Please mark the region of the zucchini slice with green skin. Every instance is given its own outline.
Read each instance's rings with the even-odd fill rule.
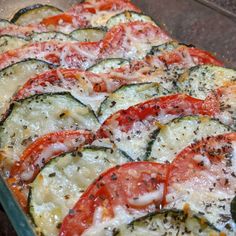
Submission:
[[[197,98],[201,99],[205,99],[208,94],[214,90],[222,86],[225,86],[230,83],[234,81],[236,81],[236,71],[234,70],[221,67],[206,65],[201,65],[203,66],[198,66],[191,68],[178,79],[177,84],[178,87],[180,92],[185,93]]]
[[[12,97],[18,88],[24,84],[28,79],[38,74],[40,74],[54,67],[53,66],[53,65],[46,62],[34,59],[27,59],[29,60],[22,61],[12,65],[0,71],[0,115],[2,116],[6,111],[9,105],[9,103]]]
[[[157,56],[162,54],[164,52],[170,52],[176,49],[179,45],[179,43],[175,41],[171,41],[173,42],[169,42],[158,46],[153,46],[150,52],[149,51],[149,55],[157,55]]]
[[[71,37],[80,42],[94,42],[99,41],[103,39],[106,33],[107,32],[103,29],[99,28],[86,28],[84,29],[78,29],[71,32],[70,35]]]
[[[23,38],[13,36],[3,35],[4,36],[0,36],[0,53],[3,53],[9,50],[11,50],[21,47],[29,42],[29,41]]]
[[[117,69],[119,68],[130,64],[128,60],[120,58],[108,58],[110,59],[106,59],[102,60],[96,64],[89,68],[87,70],[94,73],[108,73],[115,69]]]
[[[53,40],[61,42],[76,42],[78,41],[74,39],[69,35],[59,32],[43,32],[41,33],[33,33],[31,37],[31,41],[34,42],[43,42]]]
[[[145,101],[153,98],[156,97],[162,96],[167,94],[168,92],[157,83],[142,83],[140,84],[135,84],[125,85],[121,87],[109,95],[102,103],[99,109],[98,113],[99,121],[102,123],[112,114],[122,109],[126,109],[129,107]]]
[[[232,132],[232,130],[228,127],[216,120],[208,117],[194,116],[187,116],[185,117],[179,118],[172,121],[165,125],[160,125],[160,129],[153,144],[150,144],[151,148],[147,154],[149,160],[160,162],[160,163],[171,162],[178,153],[186,147],[192,143],[203,138],[216,135]]]
[[[97,119],[92,111],[78,100],[72,97],[70,93],[55,93],[53,94],[43,94],[30,97],[12,104],[9,110],[8,116],[2,122],[0,128],[0,147],[3,154],[0,161],[4,163],[4,168],[12,165],[12,163],[18,160],[20,155],[27,146],[33,142],[36,138],[49,133],[64,130],[72,130],[83,129],[96,130],[99,126]]]
[[[113,233],[113,235],[122,236],[141,236],[146,235],[150,236],[165,235],[190,235],[207,236],[211,235],[220,236],[220,232],[212,225],[200,215],[187,215],[182,211],[174,209],[164,209],[159,212],[153,213],[146,216],[140,218],[134,221],[127,225],[123,225],[119,228],[118,228],[116,233]]]
[[[106,26],[109,29],[117,25],[122,23],[126,23],[136,21],[149,22],[154,24],[155,26],[156,24],[149,16],[135,12],[131,11],[126,11],[121,13],[120,13],[114,16],[113,16],[107,21]]]
[[[46,235],[51,236],[58,235],[60,226],[60,224],[69,211],[79,199],[83,192],[101,173],[107,169],[130,161],[130,159],[119,151],[108,148],[102,147],[88,146],[78,152],[70,153],[57,157],[50,162],[44,167],[31,185],[30,197],[29,198],[30,212],[34,222],[39,229]]]
[[[42,21],[41,20],[47,17],[56,15],[62,13],[63,11],[58,8],[55,7],[50,5],[35,4],[35,5],[28,6],[17,11],[11,20],[12,23],[23,26],[30,24],[38,23]]]

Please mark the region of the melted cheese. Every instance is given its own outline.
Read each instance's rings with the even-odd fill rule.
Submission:
[[[128,199],[128,202],[133,205],[138,206],[144,206],[150,204],[154,201],[161,200],[163,197],[164,185],[162,184],[160,184],[158,189],[155,191],[144,194],[145,195],[140,195],[134,198],[130,199]]]
[[[220,230],[224,232],[228,235],[235,235],[236,225],[233,221],[231,217],[230,208],[230,204],[235,195],[236,178],[231,175],[231,173],[235,173],[236,167],[236,144],[234,141],[232,144],[232,156],[230,156],[231,160],[231,164],[229,167],[227,164],[227,160],[222,160],[222,162],[216,164],[206,165],[208,168],[201,170],[199,170],[197,174],[190,179],[184,181],[176,182],[171,185],[168,190],[167,199],[168,204],[164,207],[168,208],[172,208],[183,209],[186,203],[187,203],[192,211],[202,214],[207,220]],[[198,153],[193,159],[198,163],[202,160],[206,163],[210,163],[206,156],[201,156],[200,157]],[[229,184],[226,184],[226,179]]]
[[[127,224],[129,223],[136,218],[137,218],[143,215],[139,212],[134,213],[136,214],[131,214],[126,211],[123,207],[119,206],[118,206],[114,208],[114,218],[105,220],[106,221],[102,220],[102,213],[101,215],[102,210],[103,209],[99,208],[96,210],[95,217],[93,223],[94,224],[81,235],[83,236],[112,236],[114,231],[118,228],[123,224]]]

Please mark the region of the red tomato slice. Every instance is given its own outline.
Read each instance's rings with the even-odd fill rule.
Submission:
[[[132,48],[136,48],[138,43],[140,47],[136,49],[138,50],[133,52],[137,54],[142,57],[141,53],[143,53],[141,48],[145,48],[145,45],[150,47],[150,51],[152,46],[160,45],[167,42],[171,41],[171,39],[162,29],[155,25],[149,22],[144,22],[137,21],[133,22],[120,24],[111,28],[105,36],[103,40],[102,47],[100,52],[102,58],[106,57],[107,55],[111,55],[117,57],[132,58]],[[150,52],[148,50],[146,53]]]
[[[187,95],[181,94],[176,94],[153,99],[136,105],[129,108],[125,110],[121,110],[112,115],[103,123],[101,127],[97,132],[97,136],[100,138],[106,138],[111,136],[113,128],[118,128],[125,132],[131,129],[134,123],[138,121],[143,121],[149,119],[149,122],[153,122],[157,121],[162,123],[164,118],[169,115],[173,115],[173,118],[186,115],[195,115],[199,114],[204,115],[211,115],[211,113],[206,110],[203,105],[203,100],[196,99]],[[116,124],[116,127],[113,125]]]
[[[89,12],[94,14],[100,11],[106,11],[109,13],[115,11],[115,12],[119,11],[122,12],[126,10],[138,12],[141,12],[141,10],[134,5],[128,0],[98,0],[100,1],[95,1],[85,2],[78,4],[72,7],[68,12],[71,13],[78,15],[79,13],[83,15],[84,13]]]
[[[79,130],[74,131],[63,131],[52,133],[46,135],[41,137],[34,142],[25,150],[20,158],[20,160],[13,165],[10,171],[10,176],[7,180],[9,186],[18,201],[23,209],[27,212],[28,210],[28,200],[29,185],[34,179],[37,175],[42,167],[54,157],[63,153],[75,150],[85,144],[90,144],[94,140],[94,136],[91,132],[87,131]]]
[[[228,133],[230,134],[221,135],[213,137],[209,137],[186,148],[181,152],[177,156],[172,163],[168,178],[168,185],[166,199],[166,208],[190,209],[201,214],[218,229],[226,233],[226,235],[231,235],[234,225],[231,217],[230,208],[230,204],[235,195],[236,187],[236,133]]]
[[[33,58],[43,60],[53,64],[60,65],[66,67],[71,67],[86,68],[94,64],[98,57],[99,50],[100,50],[98,42],[73,43],[60,43],[52,41],[47,42],[41,42],[27,45],[21,48],[16,49],[8,51],[0,55],[0,69],[8,66],[12,64],[28,58]]]
[[[60,14],[46,18],[41,21],[41,24],[46,25],[44,26],[55,25],[53,26],[60,24],[62,22],[68,23],[72,23],[72,18],[73,20],[72,16],[65,13],[61,13],[63,14]]]
[[[42,167],[53,157],[62,153],[74,150],[85,144],[89,144],[94,140],[94,136],[91,132],[82,130],[77,130],[73,131],[63,131],[47,134],[39,138],[35,141],[28,147],[25,150],[20,158],[21,159],[12,166],[10,173],[10,177],[16,177],[20,179],[26,183],[30,183],[35,177],[39,172]]]
[[[102,0],[104,1],[99,1],[98,9],[101,11],[123,11],[128,10],[132,11],[141,12],[141,10],[134,5],[128,0]]]
[[[206,51],[195,48],[189,48],[189,52],[192,57],[197,61],[197,64],[210,64],[218,66],[223,66],[223,63],[217,59],[210,53]]]
[[[221,87],[214,91],[206,98],[204,103],[205,109],[207,109],[213,113],[215,117],[219,119],[221,122],[230,126],[234,129],[236,129],[236,83],[232,81],[229,85]]]
[[[60,235],[66,236],[75,235],[80,235],[93,224],[94,218],[100,218],[101,222],[116,217],[116,208],[120,207],[135,217],[136,212],[143,214],[160,209],[164,195],[164,187],[166,183],[166,178],[168,170],[168,165],[164,165],[150,162],[135,162],[133,163],[129,163],[109,169],[109,170],[102,174],[95,180],[81,197],[74,207],[65,218],[60,231]],[[101,210],[99,217],[95,216],[99,210]],[[145,199],[143,195],[148,194],[149,197]]]
[[[15,94],[12,99],[14,101],[20,100],[35,94],[40,94],[48,92],[57,91],[63,89],[66,91],[74,92],[80,94],[84,93],[88,96],[96,95],[96,93],[103,93],[112,92],[118,88],[122,85],[126,83],[126,80],[106,74],[95,74],[88,71],[82,71],[78,69],[69,69],[57,68],[59,69],[50,70],[38,75],[35,77],[28,80]],[[91,92],[91,87],[93,88]]]
[[[210,64],[210,65],[223,66],[223,63],[221,62],[208,52],[205,51],[200,49],[184,46],[180,46],[174,50],[170,52],[164,52],[161,56],[160,54],[159,59],[165,63],[166,65],[177,64],[183,64],[187,66],[191,67],[195,65]]]

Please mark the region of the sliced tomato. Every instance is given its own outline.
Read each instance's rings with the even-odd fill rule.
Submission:
[[[196,99],[187,95],[181,94],[176,94],[153,99],[137,105],[131,107],[125,110],[121,110],[112,115],[103,123],[101,127],[97,132],[97,136],[100,138],[106,138],[111,136],[113,128],[118,128],[125,132],[129,131],[133,126],[134,122],[148,120],[153,123],[156,121],[163,123],[166,117],[167,118],[172,115],[174,119],[175,118],[186,115],[193,115],[197,114],[206,115],[212,115],[203,105],[204,104],[203,100]]]
[[[23,153],[19,161],[15,163],[11,169],[10,173],[10,177],[17,177],[26,183],[30,183],[35,177],[39,172],[42,167],[53,157],[62,153],[75,150],[85,144],[89,144],[94,140],[94,136],[91,132],[82,130],[76,130],[74,131],[62,131],[48,134],[43,136],[39,138],[30,145]]]
[[[112,168],[108,170],[95,180],[81,197],[70,212],[65,218],[61,226],[60,235],[66,236],[73,235],[80,235],[94,223],[94,221],[100,221],[100,223],[115,217],[123,217],[120,215],[116,215],[116,209],[121,208],[135,218],[138,212],[140,215],[159,209],[162,205],[162,201],[164,197],[164,187],[166,183],[166,178],[168,170],[168,165],[164,165],[150,162],[137,162],[133,163],[127,163],[123,165]],[[147,198],[143,197],[148,194]]]
[[[119,57],[123,57],[127,58],[128,57],[132,59],[132,48],[136,48],[138,43],[140,45],[134,53],[140,54],[139,57],[144,57],[148,53],[152,46],[159,45],[171,41],[171,38],[159,27],[149,22],[145,22],[135,21],[136,22],[123,23],[111,28],[105,36],[103,40],[102,47],[100,52],[102,58],[106,57],[108,54],[114,56]],[[149,49],[145,48],[149,46]],[[145,53],[145,55],[140,55]]]
[[[79,130],[74,131],[62,131],[48,134],[41,137],[34,142],[25,150],[20,158],[20,160],[13,165],[10,171],[10,176],[7,180],[9,186],[18,201],[23,209],[27,212],[28,210],[28,200],[29,185],[34,179],[37,175],[42,167],[54,157],[63,153],[75,150],[85,144],[90,144],[94,140],[94,136],[91,132],[87,131]]]
[[[46,18],[41,21],[41,24],[46,25],[44,26],[55,25],[53,26],[60,24],[62,22],[68,23],[72,23],[72,19],[73,19],[71,15],[65,13],[61,13],[63,14],[60,14]]]
[[[188,49],[189,52],[192,58],[193,57],[197,62],[197,64],[209,64],[219,66],[223,66],[223,63],[217,59],[210,53],[206,51],[191,47],[191,48]]]
[[[232,83],[226,86],[221,87],[214,91],[206,98],[204,103],[205,109],[207,109],[213,113],[215,117],[219,119],[222,123],[229,125],[234,129],[236,129],[236,82],[232,82]]]
[[[230,212],[230,204],[235,195],[236,187],[236,154],[236,133],[228,133],[230,134],[221,135],[213,137],[209,137],[186,148],[181,152],[177,156],[172,163],[168,178],[168,185],[166,199],[166,208],[175,208],[192,210],[201,214],[211,223],[217,228],[229,235],[236,230],[235,224],[232,220]]]
[[[132,11],[141,12],[141,10],[130,2],[129,0],[105,0],[98,2],[100,3],[98,7],[99,10],[102,11],[123,11],[128,10]]]
[[[82,71],[78,69],[69,69],[59,68],[57,69],[49,70],[30,79],[15,93],[12,99],[14,101],[20,100],[35,94],[40,94],[48,92],[57,91],[63,89],[66,91],[76,92],[77,91],[82,94],[84,91],[88,95],[93,95],[93,93],[104,93],[111,92],[118,88],[122,85],[126,83],[126,80],[122,80],[122,78],[115,77],[108,74],[95,74],[88,71]],[[93,88],[91,92],[91,87]]]
[[[162,61],[167,65],[176,64],[182,64],[186,66],[191,67],[195,65],[210,64],[210,65],[223,66],[223,64],[211,54],[209,52],[196,48],[184,46],[179,46],[179,47],[172,51],[168,52],[163,52],[158,58]]]
[[[60,65],[66,67],[71,67],[86,68],[94,64],[98,58],[98,54],[100,49],[100,43],[96,42],[68,43],[60,43],[52,41],[47,42],[42,42],[30,44],[23,47],[8,51],[0,55],[0,69],[1,69],[15,63],[25,59],[32,58],[43,60],[53,64]]]

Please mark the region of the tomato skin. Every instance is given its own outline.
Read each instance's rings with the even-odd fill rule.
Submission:
[[[204,101],[199,99],[196,99],[187,95],[181,94],[174,94],[176,95],[171,95],[157,98],[138,104],[129,108],[125,110],[121,110],[112,115],[105,120],[101,127],[97,132],[98,138],[106,138],[110,136],[110,128],[113,122],[117,122],[119,127],[122,131],[127,132],[133,125],[136,121],[140,121],[144,120],[148,117],[152,116],[157,118],[161,112],[167,114],[182,116],[185,115],[192,115],[196,114],[207,115],[211,115],[208,110],[203,107]]]
[[[7,183],[9,187],[16,199],[19,204],[25,212],[28,212],[28,199],[23,192],[25,190],[26,186],[24,185],[20,186],[16,184],[18,181],[17,179],[13,177],[14,178],[9,178],[7,179]]]
[[[192,48],[194,47],[188,49],[188,50],[191,56],[197,60],[198,64],[209,64],[219,66],[223,66],[223,63],[217,59],[210,53],[206,51],[198,49],[199,48]]]
[[[103,207],[104,209],[103,219],[108,219],[114,217],[114,208],[118,206],[124,207],[127,211],[131,213],[138,210],[143,213],[149,212],[151,204],[155,208],[160,209],[164,196],[159,199],[153,200],[146,204],[139,206],[132,205],[129,200],[141,195],[155,191],[161,183],[165,186],[166,182],[166,178],[169,166],[167,165],[149,162],[132,162],[134,163],[129,163],[109,169],[98,177],[87,189],[72,209],[72,213],[70,213],[65,217],[60,230],[60,235],[67,236],[73,235],[75,234],[80,235],[92,225],[93,217],[95,210],[99,207]]]
[[[124,9],[138,12],[140,12],[142,11],[130,2],[131,1],[125,0],[108,0],[104,1],[105,0],[101,1],[100,0],[99,11],[109,11],[126,10]]]
[[[61,23],[59,22],[62,21],[66,23],[72,23],[72,18],[73,20],[72,16],[64,13],[63,14],[59,14],[54,16],[48,17],[42,20],[41,23],[42,24],[46,26],[53,25],[55,26]]]

